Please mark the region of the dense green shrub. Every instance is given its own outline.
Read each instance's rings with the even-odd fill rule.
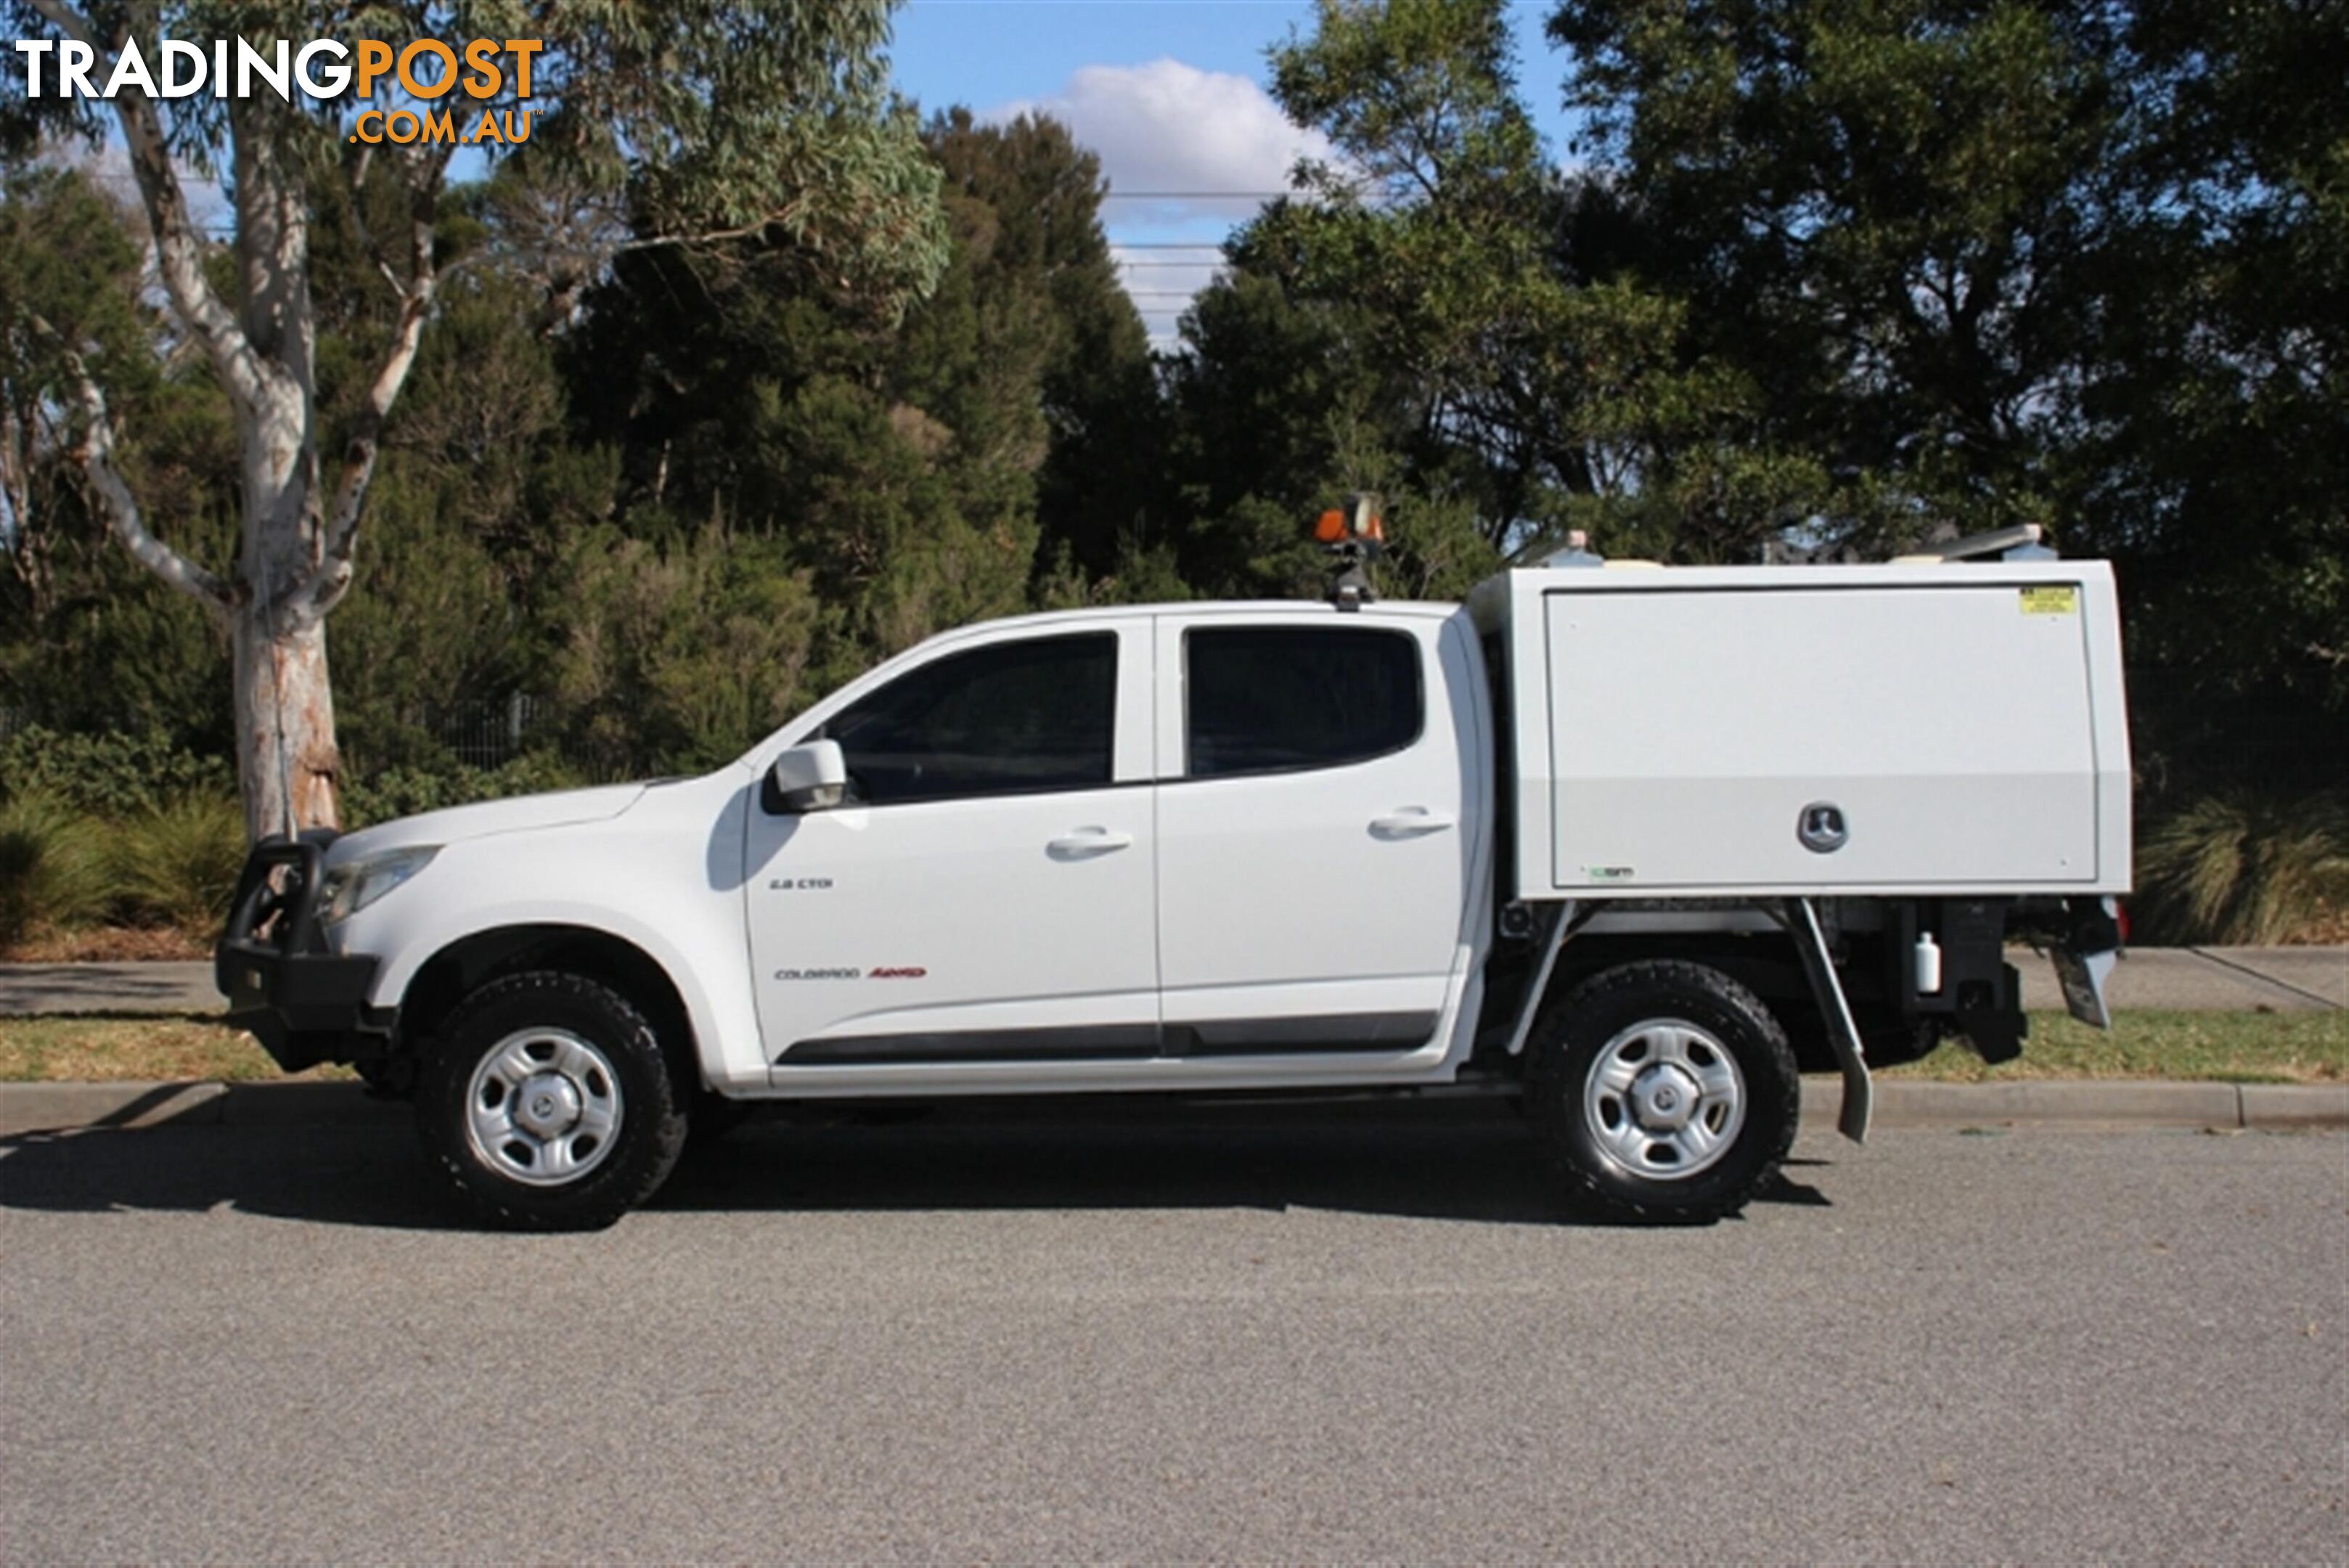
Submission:
[[[18,790],[0,805],[0,949],[13,944],[40,927],[70,927],[99,917],[107,904],[107,879],[100,831],[95,822],[47,794]]]
[[[571,788],[587,782],[577,769],[551,753],[530,753],[489,770],[461,767],[447,772],[404,768],[385,769],[347,783],[342,797],[346,826],[352,828],[473,802]]]
[[[822,688],[811,675],[825,613],[804,575],[781,568],[774,545],[729,539],[707,529],[660,550],[644,542],[585,532],[575,539],[568,567],[574,574],[567,640],[556,661],[555,694],[564,750],[611,778],[704,771],[731,759],[799,710]]]
[[[201,755],[176,746],[162,733],[110,732],[63,733],[31,725],[0,742],[0,800],[43,795],[54,805],[79,813],[126,815],[148,809],[158,804],[198,794],[234,797],[236,786],[233,773],[225,758]]]
[[[46,928],[67,929],[107,921],[140,926],[171,926],[201,938],[219,929],[248,847],[233,772],[224,759],[199,756],[153,734],[106,732],[67,735],[32,726],[0,742],[0,949]],[[344,799],[347,826],[355,826],[471,802],[567,788],[584,782],[579,771],[550,753],[531,753],[492,769],[387,769],[349,783]]]
[[[247,849],[242,809],[233,795],[186,795],[121,819],[107,834],[104,857],[107,888],[117,917],[131,924],[168,924],[194,935],[215,932],[225,919]]]
[[[2338,794],[2320,794],[2290,801],[2235,793],[2204,797],[2162,821],[2144,836],[2137,860],[2139,895],[2132,908],[2148,940],[2182,943],[2270,944],[2305,939],[2349,906],[2349,806]]]

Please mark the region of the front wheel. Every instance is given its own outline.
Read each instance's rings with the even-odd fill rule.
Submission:
[[[1795,1136],[1799,1106],[1799,1076],[1783,1029],[1757,996],[1717,970],[1677,960],[1626,964],[1594,975],[1546,1013],[1529,1047],[1527,1108],[1554,1163],[1576,1197],[1607,1217],[1646,1222],[1704,1222],[1736,1213],[1776,1172]]]
[[[428,1155],[475,1211],[493,1224],[516,1230],[602,1229],[652,1195],[674,1168],[683,1146],[688,1121],[653,1028],[626,997],[595,981],[564,971],[532,971],[491,981],[460,1004],[426,1056],[416,1104],[419,1129]]]

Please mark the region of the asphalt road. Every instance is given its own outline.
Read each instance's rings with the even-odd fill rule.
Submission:
[[[10,1561],[1194,1558],[2340,1561],[2349,1553],[2349,1138],[2340,1135],[1890,1133],[1863,1152],[1808,1133],[1786,1189],[1735,1223],[1677,1233],[1575,1227],[1540,1199],[1531,1147],[1501,1110],[1451,1106],[1174,1115],[821,1130],[756,1127],[705,1154],[655,1207],[597,1236],[511,1240],[450,1229],[424,1196],[404,1123],[86,1133],[0,1141],[0,1547]]]

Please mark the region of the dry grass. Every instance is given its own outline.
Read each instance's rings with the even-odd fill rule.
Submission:
[[[33,963],[209,961],[212,956],[212,932],[199,936],[168,927],[99,925],[60,929],[50,926],[36,930],[13,945],[0,949],[0,961]]]
[[[2137,864],[2138,896],[2131,902],[2141,937],[2152,942],[2271,945],[2311,941],[2339,930],[2349,898],[2349,801],[2334,792],[2292,801],[2245,794],[2213,795],[2193,803],[2156,826],[2139,845]]]
[[[113,1016],[0,1018],[0,1082],[77,1082],[212,1080],[233,1082],[274,1079],[285,1076],[252,1035],[218,1022],[189,1018]],[[350,1077],[348,1068],[324,1068],[297,1075],[305,1079]]]
[[[2034,1012],[2022,1057],[1992,1068],[1962,1043],[1946,1043],[1921,1062],[1888,1070],[1885,1075],[1952,1082],[1995,1082],[2042,1079],[2164,1079],[2258,1083],[2336,1084],[2349,1081],[2349,1012],[2124,1012],[2109,1033],[2092,1030],[2060,1013]]]
[[[2315,901],[2315,909],[2308,922],[2289,940],[2291,943],[2300,945],[2349,946],[2349,901],[2320,898]]]

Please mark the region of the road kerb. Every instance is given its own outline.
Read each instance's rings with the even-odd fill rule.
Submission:
[[[2240,1085],[2243,1127],[2269,1130],[2349,1126],[2349,1085]]]
[[[1954,1084],[1889,1078],[1877,1082],[1874,1125],[1883,1127],[1926,1127],[1986,1125],[2172,1127],[2235,1128],[2244,1125],[2237,1085],[2216,1083],[2125,1080],[2043,1080],[1980,1084]],[[1830,1079],[1806,1083],[1806,1119],[1824,1119],[1840,1101],[1839,1085]]]

